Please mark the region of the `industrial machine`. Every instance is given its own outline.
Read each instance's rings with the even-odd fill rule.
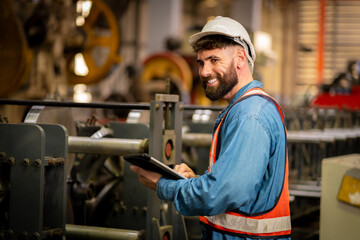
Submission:
[[[324,84],[321,86],[320,93],[312,99],[311,105],[314,107],[330,108],[343,109],[347,109],[353,111],[358,111],[360,107],[360,61],[348,61],[346,72],[340,73],[338,74],[331,84]]]
[[[358,227],[360,223],[359,193],[360,181],[360,154],[350,154],[350,155],[327,158],[322,162],[322,190],[320,228],[320,239],[329,240],[343,238],[349,239],[353,238],[357,239],[360,235],[360,231]],[[327,210],[331,208],[331,212]]]
[[[150,110],[150,118],[148,124],[112,122],[105,129],[90,125],[78,129],[82,136],[69,136],[65,127],[57,124],[37,124],[37,119],[43,107],[34,106],[28,113],[23,124],[0,123],[1,185],[2,226],[0,230],[2,239],[48,239],[65,237],[69,239],[91,239],[89,232],[98,230],[98,234],[91,234],[98,239],[112,239],[116,237],[124,239],[188,239],[183,217],[177,213],[171,204],[161,202],[153,191],[148,190],[137,181],[137,175],[129,171],[129,163],[121,161],[118,156],[147,152],[167,165],[179,164],[181,160],[181,137],[183,107],[176,95],[161,94],[148,105],[103,105],[94,107],[117,107]],[[68,173],[68,153],[77,153],[72,168]],[[111,226],[105,230],[100,228]]]

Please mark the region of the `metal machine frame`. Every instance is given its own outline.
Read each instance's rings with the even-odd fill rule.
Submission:
[[[66,156],[68,151],[67,140],[68,138],[66,129],[62,126],[58,125],[48,125],[44,124],[40,125],[28,124],[0,124],[0,153],[3,166],[8,165],[10,174],[9,229],[2,232],[5,239],[42,239],[48,236],[62,236],[65,232],[66,208],[66,173],[67,165]]]
[[[7,164],[10,168],[10,200],[9,213],[10,219],[8,229],[0,231],[1,236],[6,239],[44,239],[65,236],[69,234],[73,237],[88,237],[85,230],[73,225],[66,226],[66,216],[67,178],[66,174],[67,164],[67,154],[78,150],[83,151],[93,151],[92,147],[85,147],[87,141],[94,145],[99,145],[84,137],[68,137],[66,129],[61,125],[36,124],[36,114],[40,113],[43,107],[35,106],[28,116],[30,123],[16,124],[0,124],[0,154],[3,167]],[[117,146],[122,146],[117,154],[126,154],[144,151],[148,148],[149,154],[169,165],[179,164],[181,160],[181,137],[183,113],[183,107],[177,95],[157,94],[155,100],[150,103],[150,127],[143,124],[135,124],[129,133],[129,124],[111,123],[115,138],[126,138],[124,142],[119,139],[115,144],[109,144],[110,152],[103,149],[107,142],[97,149],[111,155]],[[187,239],[186,230],[183,217],[177,213],[171,203],[165,203],[159,199],[154,191],[147,189],[137,181],[137,175],[133,173],[126,167],[124,179],[124,191],[135,192],[139,194],[125,194],[122,209],[122,217],[116,219],[119,223],[130,222],[136,223],[138,230],[146,228],[146,239],[162,239],[166,236],[172,239]],[[102,238],[119,235],[134,240],[134,233],[140,236],[140,232],[125,230],[121,232],[103,233]],[[162,209],[166,204],[169,209],[160,224]],[[126,107],[133,107],[143,109],[148,107],[143,105],[123,105]],[[84,227],[90,230],[94,227]],[[129,143],[130,138],[133,142]]]

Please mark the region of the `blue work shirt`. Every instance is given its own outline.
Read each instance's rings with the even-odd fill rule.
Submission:
[[[276,200],[281,194],[284,179],[285,163],[285,151],[286,139],[284,129],[280,115],[273,103],[259,96],[252,96],[234,105],[229,111],[222,125],[220,142],[221,146],[218,158],[210,172],[206,171],[203,175],[185,180],[172,180],[162,177],[157,184],[157,193],[160,199],[173,201],[178,212],[183,215],[190,216],[200,215],[207,216],[215,215],[232,210],[236,210],[250,214],[264,212],[274,207]],[[239,90],[231,102],[219,115],[215,122],[214,131],[229,107],[247,91],[252,88],[262,87],[262,83],[254,80]],[[214,231],[208,227],[203,227],[202,239],[249,239]]]

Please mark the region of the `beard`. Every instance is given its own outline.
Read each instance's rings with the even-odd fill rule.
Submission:
[[[233,89],[234,87],[238,82],[238,81],[235,69],[235,68],[232,61],[230,65],[230,66],[226,73],[221,77],[218,73],[205,78],[201,77],[206,96],[211,100],[213,101],[218,100],[223,97]],[[207,86],[207,80],[212,79],[213,79],[216,78],[219,83],[218,86],[219,87]]]

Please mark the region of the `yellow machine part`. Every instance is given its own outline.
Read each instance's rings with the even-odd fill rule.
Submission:
[[[6,97],[17,90],[25,81],[30,71],[32,63],[33,55],[32,51],[28,47],[24,33],[20,23],[18,20],[12,5],[11,0],[2,0],[0,3],[0,32],[2,36],[0,40],[0,97]]]
[[[143,69],[141,77],[141,81],[145,82],[145,83],[150,81],[154,79],[162,79],[171,78],[172,75],[178,78],[183,82],[183,86],[187,91],[191,91],[193,82],[192,73],[190,68],[186,61],[179,55],[173,52],[165,52],[163,53],[159,53],[152,55],[145,60],[143,65]]]
[[[358,207],[360,207],[360,170],[357,170],[358,177],[348,174],[344,175],[344,176],[338,195],[338,200],[349,204]]]
[[[75,53],[70,55],[68,58],[67,71],[67,79],[70,84],[92,84],[97,83],[103,79],[108,73],[114,64],[121,62],[121,58],[118,53],[120,37],[117,20],[111,9],[101,0],[93,0],[91,9],[89,15],[86,17],[84,25],[82,27],[86,34],[86,38],[87,38],[84,49],[82,53],[88,69],[88,74],[85,76],[79,76],[74,73],[74,61]],[[107,21],[108,30],[105,34],[98,30],[98,23],[99,19]],[[95,51],[101,51],[107,53],[106,59],[99,63],[94,55]]]

